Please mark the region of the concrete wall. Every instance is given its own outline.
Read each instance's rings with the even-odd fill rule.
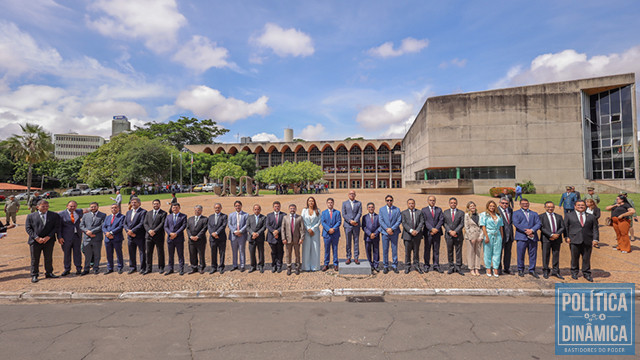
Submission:
[[[490,184],[513,186],[514,181],[532,180],[539,192],[562,192],[567,184],[580,186],[589,182],[584,177],[582,127],[581,89],[600,88],[635,83],[634,73],[598,78],[435,97],[428,99],[402,142],[405,155],[404,181],[415,180],[415,172],[426,168],[447,167],[516,166],[516,180],[475,180],[475,193],[487,193]]]

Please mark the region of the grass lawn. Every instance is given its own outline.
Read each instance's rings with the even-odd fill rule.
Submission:
[[[67,203],[71,200],[75,200],[78,204],[78,208],[88,208],[90,203],[94,201],[101,205],[101,212],[109,212],[108,206],[114,203],[109,197],[115,197],[114,193],[110,195],[88,195],[84,196],[62,197],[48,199],[50,206],[50,210],[57,212],[66,209]],[[157,198],[158,199],[162,200],[171,198],[171,194],[167,193],[162,194],[148,195],[140,195],[139,198],[143,201],[149,201]],[[30,211],[26,205],[26,201],[21,201],[21,207],[18,215],[22,215],[30,213]],[[177,198],[196,196],[207,193],[177,193]],[[123,197],[123,211],[127,209],[124,208],[124,203],[128,201],[128,195]]]
[[[523,194],[523,198],[525,198],[534,203],[539,203],[543,204],[547,201],[553,201],[556,206],[559,204],[562,194]],[[614,203],[616,198],[617,194],[598,194],[601,200],[598,207],[603,208]],[[640,205],[640,194],[632,193],[628,196],[634,203]],[[581,192],[581,196],[586,195],[586,191],[583,195]],[[487,193],[486,196],[490,196]]]

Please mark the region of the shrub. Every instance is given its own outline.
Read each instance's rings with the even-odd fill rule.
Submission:
[[[503,191],[503,189],[508,189],[508,193],[513,197],[515,197],[515,188],[511,187],[492,187],[489,192],[492,197],[494,197],[498,198],[502,195]]]
[[[534,194],[536,193],[536,189],[532,181],[530,180],[526,180],[525,182],[521,184],[522,189],[524,194]]]

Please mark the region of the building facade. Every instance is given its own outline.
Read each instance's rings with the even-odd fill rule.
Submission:
[[[54,155],[56,159],[66,160],[89,154],[97,149],[105,143],[105,139],[99,136],[87,135],[81,135],[74,133],[70,133],[68,134],[54,134],[53,144],[54,142]]]
[[[515,182],[532,181],[540,193],[562,193],[565,185],[576,185],[582,192],[587,185],[596,187],[598,191],[613,192],[621,189],[639,191],[636,91],[635,73],[602,77],[428,98],[402,142],[404,171],[403,179],[406,186],[427,191],[437,185],[451,187],[471,185],[474,193],[487,193],[492,186],[514,186]]]
[[[127,132],[131,130],[131,125],[127,117],[123,115],[118,115],[120,116],[113,116],[112,123],[112,130],[111,137],[113,137],[123,132]]]
[[[276,142],[262,142],[198,145],[187,145],[186,148],[193,152],[214,154],[221,153],[233,154],[243,151],[254,154],[259,169],[275,166],[287,161],[292,162],[309,161],[322,167],[324,174],[324,179],[330,188],[338,189],[351,188],[402,188],[402,139],[379,139],[374,140],[316,141]]]

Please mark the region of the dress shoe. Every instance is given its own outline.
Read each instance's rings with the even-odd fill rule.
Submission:
[[[297,264],[296,269],[295,271],[296,275],[300,275],[300,267],[302,266],[298,265]]]
[[[272,267],[271,272],[274,273],[277,271],[277,267],[272,265]]]
[[[548,279],[549,277],[549,273],[548,271],[544,271],[543,273],[543,277],[544,279]]]
[[[181,274],[181,276],[185,274],[184,269],[180,269],[179,274],[180,276]]]
[[[164,272],[164,268],[159,268],[159,269],[158,273],[161,274],[165,273]]]
[[[148,270],[146,270],[141,273],[143,276],[148,274],[152,272]]]
[[[40,280],[38,280],[38,276],[32,276],[31,281],[32,283],[36,283]]]
[[[213,274],[218,270],[216,268],[212,268],[209,273],[212,274]]]
[[[443,269],[442,269],[438,267],[436,268],[434,268],[434,270],[441,274],[444,273]]]
[[[345,263],[347,265],[349,265],[351,263],[351,259],[347,259]]]
[[[386,266],[383,270],[383,274],[388,274],[389,270]]]
[[[173,269],[171,269],[167,271],[163,274],[166,276],[171,274],[174,273]]]
[[[456,269],[456,271],[459,275],[464,276],[465,276],[464,272],[460,269]]]
[[[136,272],[136,269],[135,268],[131,268],[127,273],[128,274],[132,274]]]
[[[141,274],[142,274],[146,271],[145,270],[141,268],[138,272]]]
[[[259,269],[260,273],[264,273],[264,267],[262,266],[261,265]]]
[[[454,273],[455,269],[454,271],[454,268],[449,268],[449,271],[448,269],[447,274],[450,274]]]
[[[197,270],[196,268],[192,268],[188,273],[189,274],[194,274],[198,271]]]
[[[405,268],[405,272],[404,270],[405,274],[409,274],[410,273],[410,269],[409,268]]]
[[[236,265],[235,267],[233,267],[230,271],[232,272],[239,269],[238,268]]]
[[[292,272],[292,270],[291,266],[288,266],[287,269],[287,275],[290,276]]]
[[[334,271],[338,272],[339,270],[339,266],[337,265],[334,266]]]
[[[354,261],[356,265],[359,265],[360,263],[358,259],[355,259]]]
[[[521,277],[524,277],[524,271],[518,271],[518,275]]]
[[[123,269],[118,269],[118,274],[122,274],[123,273]]]
[[[88,274],[91,272],[88,270],[84,270],[86,271],[82,271],[80,275],[81,276],[83,276]]]
[[[572,279],[577,280],[578,280],[578,275],[577,274],[573,274],[571,275]]]
[[[587,281],[592,282],[593,282],[593,277],[592,279],[591,275],[584,275],[584,277]]]
[[[99,269],[97,268],[93,270],[93,273],[97,275],[98,273],[99,275]]]
[[[324,265],[321,269],[322,272],[326,272],[328,270],[328,266],[326,265]]]
[[[203,268],[199,270],[200,275],[201,274],[204,274],[204,268]]]
[[[252,273],[256,271],[256,268],[252,267],[248,272],[248,273]]]
[[[219,270],[219,271],[221,275],[224,274],[225,270],[224,267],[221,267]]]
[[[113,273],[113,270],[108,270],[103,274],[105,275],[109,275],[107,274]]]
[[[399,271],[397,267],[393,268],[394,273],[399,274]]]
[[[380,270],[376,267],[374,266],[373,268],[372,266],[372,271],[375,271],[377,274]]]
[[[281,273],[282,271],[282,266],[278,266],[277,271],[277,273]]]
[[[505,274],[506,274],[510,275],[511,273],[512,272],[508,269],[505,269],[501,271]]]
[[[82,270],[77,270],[75,274],[77,275],[81,275]]]
[[[70,271],[68,270],[66,270],[62,272],[60,276],[64,277],[65,276],[69,275],[70,273]]]
[[[240,272],[244,272],[245,271],[245,267],[241,267],[240,270]]]
[[[430,271],[429,266],[425,265],[427,266],[424,266],[423,271],[424,273],[428,273]]]
[[[534,277],[534,278],[539,279],[539,275],[534,271],[530,271],[529,274]]]
[[[561,280],[564,280],[564,277],[558,273],[553,273],[552,276],[554,276]]]

